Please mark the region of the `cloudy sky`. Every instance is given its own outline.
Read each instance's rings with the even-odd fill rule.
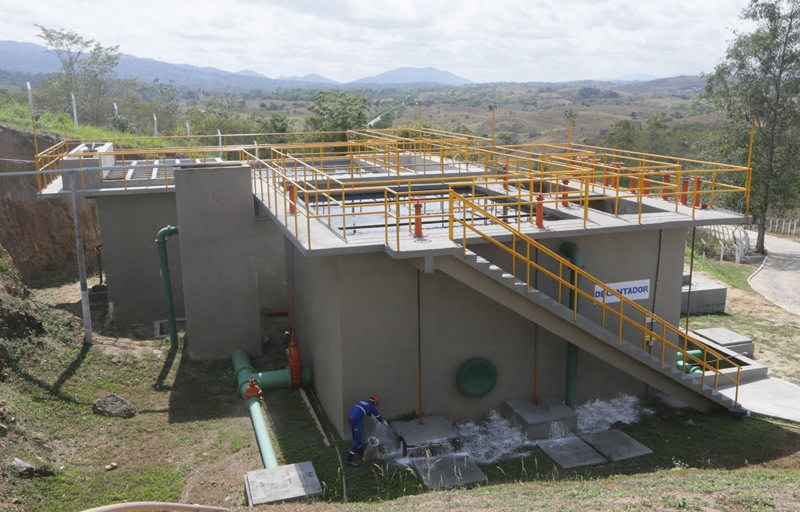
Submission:
[[[552,81],[615,78],[637,73],[662,77],[711,71],[723,56],[734,29],[745,28],[738,17],[748,0],[282,0],[90,0],[0,0],[0,39],[40,43],[34,23],[51,28],[66,28],[107,45],[119,44],[121,52],[175,63],[211,66],[230,71],[250,69],[272,78],[317,73],[339,81],[349,81],[403,66],[440,68],[477,82],[514,81]]]

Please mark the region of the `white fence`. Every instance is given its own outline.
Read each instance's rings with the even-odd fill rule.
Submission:
[[[726,253],[738,264],[743,260],[745,255],[750,252],[750,239],[748,234],[742,227],[725,225],[713,225],[699,228],[700,232],[705,232],[713,236],[719,241],[720,247],[719,246],[720,261],[723,261]]]

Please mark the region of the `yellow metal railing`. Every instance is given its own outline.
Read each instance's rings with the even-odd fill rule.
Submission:
[[[579,303],[600,309],[600,326],[606,329],[610,318],[616,319],[617,325],[615,330],[620,344],[623,340],[623,327],[628,326],[641,336],[642,350],[647,350],[648,341],[661,343],[660,357],[661,369],[665,367],[666,348],[669,348],[682,355],[684,362],[691,361],[701,367],[700,388],[705,389],[707,371],[713,376],[713,389],[718,389],[720,377],[736,386],[734,403],[738,405],[738,391],[742,366],[735,361],[717,351],[629,299],[590,274],[523,233],[497,218],[472,200],[451,190],[449,197],[450,209],[449,237],[461,245],[466,255],[469,237],[467,232],[477,234],[481,239],[505,251],[511,258],[511,272],[531,289],[538,278],[537,289],[542,290],[541,278],[548,278],[555,283],[557,290],[555,298],[561,303],[564,289],[572,293],[572,302],[573,317],[577,320]],[[502,235],[512,237],[509,245],[500,242],[498,238],[472,220],[477,215],[491,220],[490,227],[501,228]],[[578,285],[580,279],[602,289],[602,300],[598,300],[593,293],[586,292]],[[722,371],[721,364],[735,369],[735,377]],[[558,271],[552,271],[539,259],[543,257],[548,258],[551,266]],[[618,306],[608,304],[606,298],[613,296],[618,300]],[[702,357],[695,357],[690,351],[696,348],[702,350]],[[574,281],[564,277],[565,272],[572,273]],[[457,225],[461,227],[460,237],[456,232]]]

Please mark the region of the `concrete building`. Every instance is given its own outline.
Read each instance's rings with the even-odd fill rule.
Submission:
[[[354,402],[373,392],[383,396],[382,412],[389,417],[420,410],[455,420],[479,416],[511,399],[550,396],[574,406],[589,400],[657,388],[700,408],[733,404],[713,388],[739,382],[743,365],[705,350],[702,341],[684,335],[678,327],[686,230],[699,225],[745,223],[748,217],[718,207],[730,197],[747,197],[749,190],[728,184],[727,175],[749,172],[746,168],[569,144],[497,148],[491,140],[431,130],[372,130],[347,132],[347,142],[200,147],[163,149],[134,161],[134,151],[106,146],[61,149],[62,157],[40,162],[42,169],[82,168],[88,178],[79,193],[97,198],[111,301],[120,324],[151,322],[166,317],[154,237],[167,224],[179,226],[178,238],[168,244],[177,316],[186,316],[191,358],[224,358],[239,345],[256,355],[260,349],[258,318],[260,309],[287,309],[293,288],[297,339],[305,365],[313,369],[315,390],[331,421],[341,435],[347,435],[345,412]],[[676,354],[699,347],[704,351],[700,374],[684,374],[675,368]],[[42,196],[69,194],[58,177],[42,189]]]

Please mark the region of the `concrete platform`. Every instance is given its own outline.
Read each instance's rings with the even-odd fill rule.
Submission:
[[[562,436],[569,433],[577,432],[577,413],[565,405],[559,400],[553,397],[543,397],[538,404],[534,404],[531,399],[518,399],[505,401],[506,416],[519,426],[529,439],[536,440]]]
[[[606,458],[577,436],[568,437],[566,438],[540,441],[536,444],[561,467],[564,469],[569,469],[603,464],[607,462]]]
[[[458,432],[456,428],[450,421],[443,417],[435,415],[431,416],[423,416],[423,421],[421,425],[418,419],[406,421],[394,421],[390,425],[404,445],[404,454],[410,457],[424,457],[428,455],[436,455],[450,452],[459,445]]]
[[[312,464],[309,460],[301,463],[288,465],[248,472],[245,476],[245,489],[249,507],[322,495],[322,488]]]
[[[738,398],[741,406],[755,413],[794,422],[800,423],[800,386],[772,377],[762,379],[740,384]],[[734,400],[735,388],[730,386],[719,391]]]
[[[612,461],[619,461],[626,460],[646,455],[652,454],[653,451],[618,429],[612,429],[607,431],[589,434],[585,434],[579,435],[583,440],[605,457]]]
[[[469,454],[449,454],[441,456],[412,459],[411,463],[421,478],[426,489],[430,490],[469,486],[487,483],[488,479],[473,460]]]
[[[750,338],[725,328],[708,328],[692,331],[699,337],[713,342],[739,354],[744,354],[751,358],[754,358],[755,342]]]
[[[681,300],[681,313],[687,313],[687,306],[691,308],[690,314],[701,314],[724,313],[727,293],[727,287],[693,276],[693,281],[691,289],[691,298],[689,301],[689,287],[688,283],[682,287]]]

